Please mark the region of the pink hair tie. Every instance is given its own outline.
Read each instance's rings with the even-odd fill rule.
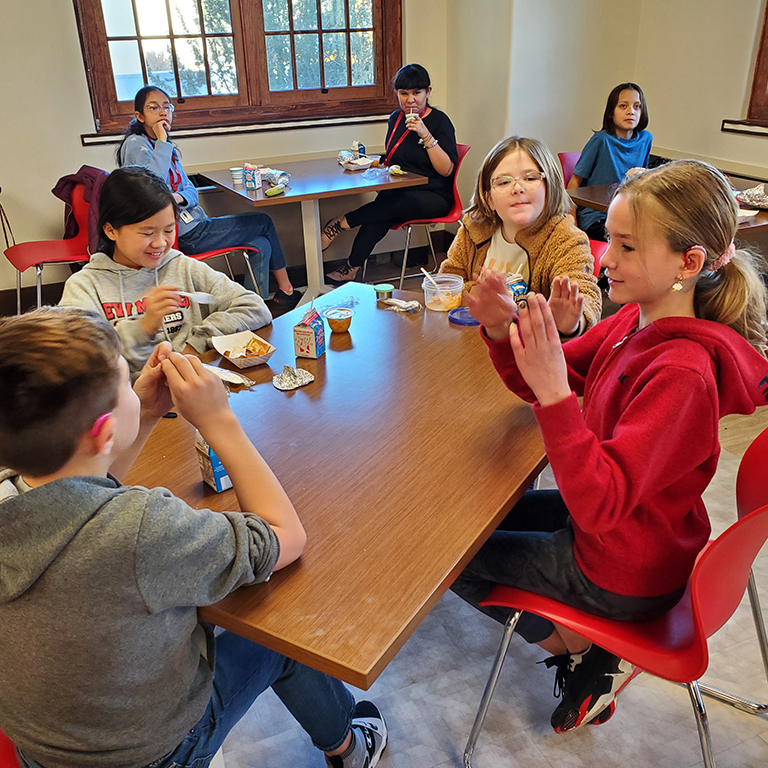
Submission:
[[[734,242],[732,241],[727,250],[710,265],[710,269],[713,271],[717,271],[729,263],[735,255],[736,250]]]

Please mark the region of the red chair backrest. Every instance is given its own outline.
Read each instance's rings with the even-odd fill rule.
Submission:
[[[79,183],[74,186],[71,197],[72,205],[72,215],[74,216],[78,226],[78,235],[72,239],[82,245],[84,254],[89,252],[89,236],[88,227],[89,203],[85,201],[84,196],[85,185]]]
[[[567,153],[558,153],[558,157],[563,171],[564,183],[567,185],[571,178],[576,164],[580,158],[581,152],[571,152]]]
[[[10,739],[0,730],[0,768],[19,768],[19,763],[16,754],[14,746]]]
[[[736,496],[738,517],[742,518],[754,510],[768,503],[768,428],[754,439],[744,454],[739,466],[736,484]]]
[[[458,221],[461,217],[463,210],[462,204],[457,184],[458,174],[463,161],[470,149],[470,145],[462,144],[457,143],[458,158],[454,175],[454,202],[450,212],[443,218],[454,221]]]
[[[693,611],[698,617],[706,637],[710,637],[728,621],[738,606],[746,590],[752,564],[768,536],[768,504],[757,509],[736,522],[703,550],[695,565],[690,582]]]
[[[600,259],[608,248],[609,243],[596,240],[591,240],[590,238],[589,243],[591,252],[593,256],[594,262],[593,274],[598,277],[601,269]]]

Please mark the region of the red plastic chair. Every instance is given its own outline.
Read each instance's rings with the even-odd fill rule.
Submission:
[[[750,511],[768,503],[768,474],[765,469],[768,464],[768,428],[756,437],[742,457],[737,475],[736,488],[737,513],[739,520],[748,515]],[[766,680],[768,682],[768,637],[762,613],[754,573],[750,570],[747,590],[762,659]],[[700,691],[724,703],[751,714],[763,714],[768,712],[768,703],[760,703],[739,697],[704,683],[700,683]]]
[[[589,242],[590,248],[594,261],[593,272],[596,277],[600,276],[601,267],[601,263],[600,261],[603,255],[607,250],[610,245],[606,242],[590,239]]]
[[[33,265],[36,269],[37,305],[40,308],[42,301],[41,292],[43,268],[45,264],[87,262],[90,258],[88,238],[88,219],[89,205],[84,199],[84,185],[76,184],[72,192],[72,210],[78,225],[78,234],[73,238],[50,241],[37,241],[15,244],[5,250],[5,256],[17,272],[17,312],[21,313],[21,273]]]
[[[695,714],[705,768],[715,768],[706,712],[697,681],[706,670],[709,662],[707,640],[725,624],[739,605],[750,578],[751,565],[768,537],[768,504],[752,512],[736,522],[703,550],[696,562],[684,597],[673,609],[655,621],[634,623],[604,619],[541,596],[513,588],[500,586],[494,588],[481,605],[509,606],[512,610],[464,753],[464,767],[472,768],[470,761],[516,624],[522,611],[529,611],[570,629],[653,675],[672,681],[686,684]]]
[[[235,278],[229,259],[228,254],[234,251],[241,250],[243,252],[245,263],[257,292],[258,292],[258,285],[247,251],[260,255],[261,252],[256,248],[248,246],[233,246],[197,254],[184,254],[194,259],[203,261],[220,255],[224,255],[230,277],[234,282]],[[179,250],[178,239],[178,226],[177,228],[173,248]]]
[[[19,763],[14,746],[10,739],[0,730],[0,768],[19,768]]]
[[[402,289],[407,263],[412,227],[418,225],[425,226],[427,237],[435,266],[437,270],[437,260],[428,225],[442,223],[455,223],[461,219],[463,209],[457,185],[458,174],[463,160],[471,147],[465,144],[457,144],[458,158],[454,175],[454,202],[450,212],[443,217],[432,219],[418,219],[405,222],[391,229],[393,231],[406,227],[406,239],[398,289]],[[367,264],[367,260],[363,266],[362,280],[364,281]],[[408,277],[418,277],[419,273]]]
[[[569,183],[576,165],[582,152],[567,152],[565,153],[558,153],[558,158],[562,167],[565,186]]]

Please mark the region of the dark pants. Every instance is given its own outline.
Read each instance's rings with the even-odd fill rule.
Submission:
[[[374,247],[387,233],[391,228],[410,220],[439,218],[446,215],[451,209],[452,203],[443,196],[429,190],[406,189],[402,190],[386,190],[378,193],[373,201],[347,214],[345,219],[351,228],[360,227],[353,244],[348,261],[352,267],[360,267],[371,254]]]
[[[455,581],[451,589],[463,599],[499,622],[505,623],[511,610],[504,607],[479,607],[480,603],[497,583],[543,595],[596,615],[623,621],[636,621],[654,618],[672,608],[684,594],[684,588],[660,597],[630,597],[610,592],[592,583],[576,564],[573,553],[574,533],[569,521],[569,513],[558,491],[529,491],[522,498]],[[533,614],[523,613],[515,629],[528,643],[537,643],[549,637],[554,630],[554,624]]]

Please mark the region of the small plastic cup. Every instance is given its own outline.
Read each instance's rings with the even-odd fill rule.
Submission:
[[[351,323],[352,315],[354,314],[353,310],[346,308],[340,307],[327,310],[324,315],[333,333],[342,333],[348,331]]]
[[[229,168],[232,179],[234,183],[243,183],[244,175],[244,171],[242,167]]]
[[[464,282],[462,276],[451,274],[437,274],[429,278],[425,278],[421,284],[424,291],[425,305],[428,310],[447,312],[461,305]]]

